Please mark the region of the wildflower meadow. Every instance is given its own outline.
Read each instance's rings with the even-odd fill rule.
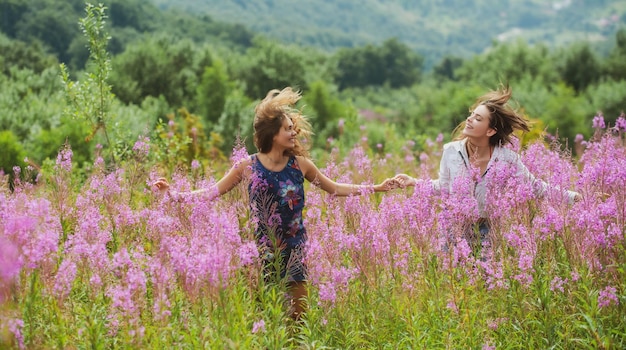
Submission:
[[[174,198],[149,186],[162,174],[157,163],[145,161],[157,146],[145,137],[136,142],[131,160],[112,168],[99,156],[82,178],[77,174],[70,147],[63,148],[49,169],[39,169],[36,177],[16,176],[11,188],[6,180],[0,191],[0,347],[11,349],[151,349],[155,348],[198,349],[347,349],[450,348],[495,349],[506,348],[621,349],[626,347],[626,120],[621,115],[614,126],[607,126],[600,115],[594,119],[595,135],[589,140],[577,139],[572,152],[542,139],[517,147],[530,172],[552,186],[539,199],[529,184],[518,180],[505,168],[492,172],[494,187],[487,195],[492,228],[488,242],[478,249],[462,239],[463,224],[477,218],[476,202],[464,194],[463,184],[451,195],[436,195],[427,180],[414,188],[339,199],[308,184],[305,215],[308,238],[305,260],[309,268],[308,311],[298,323],[290,319],[283,281],[264,276],[253,234],[245,184],[223,197],[210,200],[201,196]],[[323,172],[339,181],[373,183],[402,171],[424,179],[436,177],[443,141],[437,138],[420,150],[412,143],[386,154],[360,143],[347,150],[335,148],[325,155]],[[212,169],[224,169],[248,152],[239,147],[230,159],[205,170],[196,160],[186,169],[171,174],[172,189],[180,191],[207,187],[223,175]],[[573,189],[583,194],[583,200],[568,204],[560,191]]]

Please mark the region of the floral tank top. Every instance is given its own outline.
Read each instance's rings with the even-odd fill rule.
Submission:
[[[254,218],[257,224],[256,234],[259,239],[271,233],[275,234],[277,239],[288,248],[295,248],[304,242],[306,233],[303,224],[302,213],[305,203],[304,184],[304,176],[295,157],[291,156],[286,165],[281,171],[276,172],[266,169],[255,154],[252,158],[252,179],[248,189]]]

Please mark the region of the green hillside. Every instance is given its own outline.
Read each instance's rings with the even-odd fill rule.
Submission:
[[[195,13],[203,13],[219,20],[240,23],[254,31],[288,42],[332,50],[341,47],[361,46],[368,43],[378,44],[389,38],[395,37],[417,51],[426,58],[427,67],[447,55],[467,57],[485,50],[494,40],[507,41],[523,38],[531,43],[542,42],[550,46],[561,46],[584,40],[602,43],[611,39],[620,25],[626,23],[626,2],[617,0],[563,0],[559,1],[481,0],[470,1],[462,0],[388,0],[330,1],[308,0],[293,1],[287,0],[249,0],[243,1],[197,0],[150,0],[163,9],[174,8]]]

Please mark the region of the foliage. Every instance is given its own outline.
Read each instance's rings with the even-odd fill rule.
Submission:
[[[72,149],[64,148],[50,167],[44,169],[38,183],[19,183],[14,192],[0,191],[0,260],[0,345],[4,348],[342,348],[506,348],[523,346],[531,348],[623,348],[626,343],[626,287],[625,222],[626,120],[622,117],[612,130],[601,127],[604,121],[596,117],[594,138],[586,140],[584,152],[578,162],[540,142],[530,142],[520,155],[534,175],[556,186],[538,199],[524,181],[514,180],[506,167],[494,170],[492,180],[510,190],[490,193],[491,232],[487,243],[473,250],[463,227],[473,204],[459,197],[434,194],[428,180],[413,189],[339,199],[312,186],[307,188],[306,224],[309,237],[306,254],[310,280],[307,313],[299,324],[290,320],[284,296],[284,284],[262,274],[247,203],[242,199],[245,183],[226,196],[214,200],[199,196],[174,199],[145,186],[163,173],[145,160],[154,149],[144,141],[133,150],[135,156],[107,172],[101,158],[95,161],[85,182],[76,184]],[[400,153],[386,157],[370,156],[361,145],[331,152],[323,172],[335,180],[372,183],[401,171],[427,179],[438,164],[442,143],[438,141],[425,149],[408,153],[420,158],[419,164]],[[204,176],[193,168],[172,174],[172,189],[182,191],[214,185],[212,174]],[[559,188],[575,188],[585,196],[581,202],[566,203]],[[231,166],[225,159],[211,162],[213,169]]]
[[[573,87],[576,92],[582,92],[590,85],[597,81],[600,76],[601,68],[598,60],[589,45],[585,43],[569,49],[565,61],[564,65],[561,69],[561,75],[564,82]]]
[[[305,56],[304,52],[285,45],[262,39],[256,39],[251,47],[247,50],[246,54],[236,66],[232,67],[234,71],[234,76],[243,83],[246,95],[254,99],[260,99],[264,98],[268,91],[276,88],[281,89],[288,86],[294,86],[300,89],[308,89],[308,82],[305,80],[307,68],[306,64],[310,59]]]
[[[125,103],[140,104],[147,96],[158,97],[162,95],[171,106],[185,106],[195,94],[195,87],[199,81],[205,65],[210,65],[212,58],[207,52],[198,53],[198,48],[189,40],[179,40],[173,37],[165,35],[166,36],[152,37],[130,48],[114,58],[112,64],[114,68],[111,78],[114,93]]]
[[[391,39],[386,41],[379,47],[368,45],[361,48],[339,50],[336,56],[337,66],[335,81],[341,90],[350,87],[360,88],[370,86],[387,86],[391,88],[398,88],[410,86],[419,82],[423,60],[422,58],[396,39]]]
[[[45,52],[38,42],[28,46],[25,42],[10,39],[0,32],[0,62],[2,62],[3,71],[1,72],[5,75],[10,75],[11,68],[24,69],[29,69],[38,74],[42,72],[46,69],[56,64],[56,60],[55,57]]]
[[[533,44],[544,43],[552,47],[564,46],[586,38],[600,46],[623,25],[626,9],[620,1],[614,0],[600,1],[556,2],[511,0],[507,1],[487,0],[474,1],[470,4],[459,0],[423,1],[394,0],[390,1],[366,0],[358,2],[305,0],[296,2],[285,0],[270,0],[229,1],[209,0],[201,2],[190,0],[151,0],[162,9],[174,8],[193,13],[207,14],[231,23],[243,23],[254,32],[288,43],[318,47],[330,52],[347,47],[359,47],[367,45],[379,45],[391,38],[396,38],[421,55],[425,56],[425,66],[428,70],[447,55],[466,58],[482,53],[495,40],[505,43],[518,39]]]
[[[221,60],[214,60],[212,65],[206,67],[203,74],[200,82],[197,87],[196,92],[195,105],[197,105],[196,109],[203,118],[205,127],[209,129],[216,125],[220,117],[224,111],[226,100],[232,88],[225,65]]]
[[[87,136],[87,140],[93,139],[100,131],[103,135],[112,161],[116,165],[116,157],[115,148],[109,135],[112,122],[112,117],[110,112],[113,101],[113,96],[108,81],[111,70],[111,64],[106,47],[109,37],[105,31],[104,24],[106,16],[105,12],[106,8],[102,5],[97,7],[87,4],[85,17],[80,20],[81,27],[88,41],[90,53],[90,70],[86,75],[84,83],[72,81],[65,65],[61,64],[61,73],[65,87],[68,104],[67,115],[79,120],[88,122],[91,127],[91,135]]]
[[[24,151],[16,136],[9,130],[0,132],[0,147],[3,151],[0,157],[0,170],[2,175],[13,174],[13,167],[16,166],[20,167],[24,165],[25,152]]]

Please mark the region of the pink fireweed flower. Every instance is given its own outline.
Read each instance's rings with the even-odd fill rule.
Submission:
[[[504,317],[499,317],[501,318],[496,318],[492,320],[488,323],[488,327],[492,330],[497,330],[501,324],[507,322],[508,320],[508,318]]]
[[[14,243],[3,237],[3,236],[0,230],[0,304],[4,300],[5,296],[9,291],[10,287],[14,281],[15,277],[18,276],[23,264],[21,259],[18,248]]]
[[[1,208],[7,211],[0,214],[3,221],[0,226],[4,231],[4,237],[15,245],[20,253],[20,261],[23,261],[25,267],[32,269],[47,266],[55,260],[58,247],[58,241],[62,231],[61,224],[58,217],[54,213],[51,204],[48,200],[41,198],[30,199],[23,193],[14,195],[6,207]]]
[[[594,116],[592,123],[592,127],[595,129],[605,129],[606,127],[605,120],[604,122],[604,117],[602,113],[597,114],[599,115]]]
[[[567,282],[567,279],[563,279],[559,276],[555,276],[552,280],[550,284],[550,290],[554,292],[558,291],[562,293],[564,292],[564,286]]]
[[[345,159],[353,165],[359,175],[371,175],[372,167],[372,162],[366,154],[364,149],[359,146],[355,146],[350,152],[348,157]]]
[[[532,183],[525,178],[518,176],[516,168],[505,162],[498,162],[490,168],[488,173],[482,179],[485,183],[486,190],[484,199],[485,205],[484,211],[488,213],[489,217],[493,219],[515,217],[522,217],[527,210],[526,202],[534,198],[534,193]]]
[[[236,144],[232,151],[232,156],[231,154],[230,160],[232,164],[237,164],[245,160],[249,159],[250,155],[249,155],[245,146],[246,145],[242,143],[240,144]]]
[[[239,261],[242,266],[248,265],[253,263],[255,258],[259,257],[259,253],[257,244],[252,241],[248,241],[250,242],[243,243],[240,248],[237,249],[238,254],[236,255],[239,257]]]
[[[616,121],[615,125],[615,129],[619,132],[625,132],[626,130],[626,116],[623,111]]]
[[[322,302],[323,303],[329,303],[330,305],[334,305],[336,301],[337,296],[337,292],[336,291],[335,286],[330,283],[325,283],[318,285],[318,293],[320,301],[320,306]]]
[[[79,195],[76,201],[78,223],[73,235],[68,236],[65,249],[65,253],[80,261],[85,261],[92,269],[93,273],[91,277],[92,286],[99,287],[101,282],[100,273],[106,273],[109,269],[109,261],[107,245],[111,240],[110,223],[101,213],[99,207],[90,202],[88,198]]]
[[[72,159],[73,153],[70,147],[66,146],[58,153],[56,161],[56,167],[54,167],[58,170],[62,170],[67,172],[71,172],[72,166]]]
[[[493,259],[489,259],[486,261],[478,261],[477,264],[483,268],[484,272],[484,279],[487,286],[487,290],[502,289],[507,289],[508,286],[505,280],[504,269],[504,261],[496,261]]]
[[[163,232],[159,244],[159,256],[163,265],[171,268],[174,274],[183,282],[183,286],[187,291],[195,293],[205,286],[222,288],[227,285],[234,271],[250,260],[250,256],[240,250],[243,244],[239,229],[239,224],[236,212],[231,210],[219,211],[216,202],[200,196],[186,198],[182,203],[175,204],[185,209],[171,212],[162,212],[163,216],[175,215],[176,220],[184,223],[181,231]]]
[[[53,293],[60,299],[64,299],[71,293],[72,285],[76,277],[77,271],[77,267],[74,261],[68,256],[61,264],[59,268],[55,277],[55,283],[53,289]]]
[[[196,170],[200,168],[201,164],[197,159],[193,159],[191,163],[191,168],[192,170]]]
[[[12,318],[5,318],[3,317],[0,321],[0,331],[8,330],[14,337],[17,342],[18,347],[21,349],[25,349],[24,338],[22,331],[24,327],[24,322],[22,319]]]
[[[134,153],[140,156],[144,157],[149,154],[150,146],[150,141],[149,137],[145,136],[140,136],[138,140],[135,143],[132,149]]]
[[[458,314],[459,312],[458,306],[454,300],[450,300],[447,304],[446,307],[454,313]]]
[[[117,320],[124,324],[128,324],[130,327],[128,331],[131,336],[142,337],[144,333],[144,328],[141,324],[141,311],[145,306],[143,301],[146,291],[146,286],[147,278],[143,266],[146,259],[142,251],[134,251],[131,256],[126,248],[122,248],[121,250],[114,254],[111,264],[111,272],[117,278],[107,286],[106,295],[111,299],[110,312],[108,316],[109,320]],[[116,331],[117,327],[114,321],[110,330]]]
[[[620,138],[608,134],[601,137],[599,141],[589,143],[584,153],[580,158],[580,162],[583,166],[577,186],[585,189],[589,193],[599,192],[602,193],[610,193],[611,190],[615,190],[626,187],[626,149],[621,144]]]
[[[541,234],[540,237],[542,239],[549,239],[562,232],[563,232],[564,228],[565,221],[561,214],[552,206],[545,206],[543,211],[538,214],[533,221],[533,227]]]
[[[546,148],[542,143],[536,143],[529,146],[527,150],[522,155],[522,160],[527,167],[531,174],[535,175],[535,180],[532,185],[534,194],[547,199],[554,204],[565,204],[572,199],[566,191],[572,187],[572,182],[578,175],[576,170],[569,156],[565,156],[559,152]]]
[[[261,320],[254,322],[251,332],[254,334],[259,333],[259,332],[264,333],[266,332],[265,322],[262,318]]]
[[[608,307],[614,304],[614,305],[618,305],[619,304],[619,300],[617,296],[617,292],[616,288],[611,286],[608,286],[599,292],[598,297],[598,306],[599,308],[603,308]]]

